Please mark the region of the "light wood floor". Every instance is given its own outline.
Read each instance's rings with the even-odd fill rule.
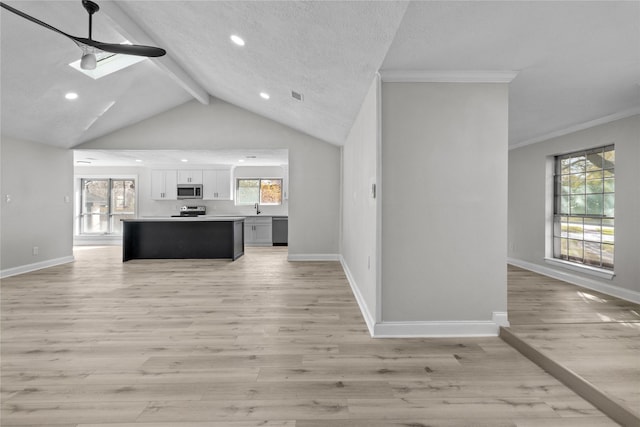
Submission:
[[[120,247],[78,249],[76,262],[2,280],[2,426],[115,427],[233,427],[268,426],[307,427],[458,426],[607,426],[616,424],[498,338],[456,339],[370,339],[339,262],[286,262],[286,248],[248,248],[246,255],[236,261],[133,261],[121,264]]]
[[[510,330],[529,344],[544,352],[553,359],[579,375],[640,416],[640,305],[576,286],[509,265],[509,310]]]

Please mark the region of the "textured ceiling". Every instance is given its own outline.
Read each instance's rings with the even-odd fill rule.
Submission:
[[[77,166],[141,166],[150,167],[173,166],[180,164],[191,167],[218,165],[247,166],[277,166],[288,165],[288,149],[282,149],[197,150],[196,150],[90,150],[74,150],[74,161]],[[186,164],[181,160],[187,160]]]
[[[454,2],[411,2],[383,65],[382,69],[443,70],[512,70],[520,72],[510,85],[509,110],[509,140],[512,145],[532,140],[540,136],[632,109],[640,114],[640,2],[554,1]]]
[[[1,34],[1,121],[3,134],[28,140],[65,147],[70,147],[136,122],[176,106],[192,98],[148,59],[115,74],[94,80],[71,68],[68,64],[80,58],[81,52],[74,42],[2,9],[0,16]],[[79,2],[58,1],[44,2],[23,1],[10,3],[21,10],[71,34],[86,37],[87,33],[87,14]],[[113,26],[106,15],[97,14],[94,19],[94,38],[101,41],[122,42],[124,38],[112,30]],[[70,91],[78,93],[80,98],[72,102],[65,100],[64,95]]]
[[[65,147],[74,146],[182,104],[195,96],[202,100],[214,96],[334,144],[342,145],[377,70],[466,71],[519,71],[510,88],[510,144],[518,144],[592,120],[640,109],[640,1],[570,1],[564,2],[492,1],[303,1],[104,1],[99,2],[103,8],[94,18],[94,39],[114,43],[129,37],[133,43],[160,45],[170,53],[161,60],[146,60],[127,69],[95,81],[70,68],[67,64],[79,58],[80,52],[73,42],[2,9],[0,14],[2,135]],[[11,0],[7,3],[73,35],[86,36],[87,16],[79,1],[31,1]],[[247,40],[243,49],[228,41],[232,33]],[[78,101],[64,101],[64,93],[72,90],[80,94]],[[304,94],[303,102],[291,98],[291,89]],[[268,102],[259,97],[260,90],[272,94]]]

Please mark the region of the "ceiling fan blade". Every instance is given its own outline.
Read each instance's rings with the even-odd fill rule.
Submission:
[[[67,37],[75,42],[81,47],[84,45],[107,52],[118,54],[152,57],[159,57],[165,55],[166,51],[161,48],[151,46],[119,44],[105,43],[87,38],[76,37],[62,31],[44,22],[10,6],[0,1],[0,6],[10,11],[15,14],[44,27]]]
[[[17,15],[44,27],[58,33],[63,35],[71,39],[74,39],[74,37],[52,26],[29,15],[6,4],[2,2],[0,2],[1,7],[10,11]]]
[[[152,57],[159,57],[165,55],[166,51],[161,48],[151,46],[139,45],[117,44],[99,42],[99,41],[71,36],[70,37],[75,41],[95,48],[107,52],[118,54]]]

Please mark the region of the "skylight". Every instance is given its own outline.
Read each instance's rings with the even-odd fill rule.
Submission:
[[[92,70],[85,70],[80,67],[80,59],[69,64],[73,68],[94,79],[98,79],[118,71],[145,60],[148,58],[141,56],[125,55],[106,52],[96,52],[96,68]],[[127,41],[121,44],[132,44]]]

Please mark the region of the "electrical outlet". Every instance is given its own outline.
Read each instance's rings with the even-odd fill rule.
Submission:
[[[11,203],[12,200],[11,195],[7,194],[6,193],[5,198],[6,203]]]
[[[39,247],[37,246],[33,246],[32,253],[35,256],[39,254]]]

